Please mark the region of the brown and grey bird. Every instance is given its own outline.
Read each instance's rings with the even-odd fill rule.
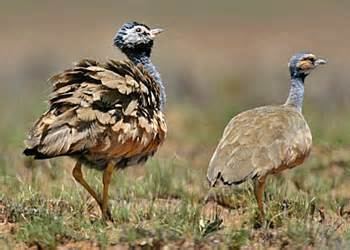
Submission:
[[[266,177],[270,174],[275,174],[287,169],[295,167],[303,163],[310,153],[312,142],[312,136],[308,125],[302,114],[302,107],[304,92],[304,80],[309,73],[318,66],[327,62],[310,53],[298,53],[291,58],[289,64],[289,69],[291,78],[290,91],[286,102],[282,105],[260,107],[243,112],[235,116],[226,127],[222,137],[210,161],[207,173],[207,177],[212,187],[219,182],[226,185],[239,184],[249,179],[253,179],[254,185],[254,191],[261,217],[264,218],[263,200],[263,196]]]
[[[29,132],[24,153],[37,159],[47,159],[60,156],[69,156],[77,160],[72,173],[76,181],[84,187],[97,202],[101,209],[104,218],[112,219],[108,206],[108,190],[113,170],[124,168],[128,166],[143,163],[154,154],[165,139],[167,129],[163,112],[165,97],[164,87],[159,74],[150,59],[154,39],[163,29],[151,29],[146,25],[135,22],[127,22],[119,29],[113,41],[115,46],[119,48],[130,60],[120,61],[109,60],[103,63],[92,60],[82,60],[73,67],[49,79],[53,85],[53,90],[49,98],[49,109],[36,122]],[[96,193],[84,179],[81,167],[83,165],[103,171],[103,190],[101,196]]]

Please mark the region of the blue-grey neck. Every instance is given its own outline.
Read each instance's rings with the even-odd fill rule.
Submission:
[[[291,85],[289,95],[285,104],[285,105],[289,105],[294,107],[300,112],[302,112],[303,99],[304,95],[304,81],[305,77],[297,76],[292,76],[291,81]]]
[[[166,97],[165,88],[161,79],[161,77],[159,73],[153,63],[151,62],[150,57],[148,53],[138,53],[136,54],[132,53],[128,53],[127,55],[130,60],[135,64],[137,65],[137,64],[141,63],[147,72],[153,77],[160,88],[160,106],[163,111],[163,109],[166,101]]]

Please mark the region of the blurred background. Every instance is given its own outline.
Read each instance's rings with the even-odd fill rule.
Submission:
[[[161,27],[166,30],[156,42],[153,52],[153,61],[161,73],[168,97],[166,112],[169,130],[168,138],[157,157],[161,159],[177,159],[186,162],[186,166],[198,167],[202,175],[225,126],[232,116],[243,110],[261,105],[284,103],[289,87],[288,60],[294,52],[309,51],[328,59],[329,63],[315,72],[307,79],[304,112],[313,132],[315,147],[346,148],[350,143],[350,105],[349,71],[350,2],[345,0],[329,1],[324,0],[290,1],[267,0],[261,1],[203,0],[199,1],[181,0],[173,1],[147,0],[118,1],[114,0],[96,1],[89,0],[79,1],[36,1],[2,0],[0,4],[0,28],[1,32],[0,47],[0,163],[2,169],[22,170],[25,163],[21,153],[26,132],[35,120],[47,107],[45,101],[52,88],[46,81],[51,75],[69,67],[75,62],[83,58],[91,58],[102,60],[109,58],[124,59],[123,55],[112,46],[112,38],[124,21],[135,20],[145,23],[152,27]]]

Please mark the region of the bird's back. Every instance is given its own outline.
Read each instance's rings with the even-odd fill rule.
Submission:
[[[51,78],[53,85],[53,91],[49,98],[50,109],[41,116],[30,131],[26,143],[27,147],[23,153],[33,155],[37,158],[48,158],[65,155],[76,157],[99,168],[104,168],[109,160],[114,160],[120,168],[145,161],[149,156],[153,155],[163,141],[167,130],[163,114],[161,110],[159,86],[142,66],[137,66],[128,61],[115,61],[111,60],[103,64],[92,60],[83,60],[71,68]]]
[[[223,135],[209,164],[207,177],[212,186],[219,180],[227,184],[237,184],[242,182],[249,178],[264,175],[271,172],[278,172],[283,169],[293,167],[301,163],[309,153],[311,148],[312,139],[310,130],[302,114],[292,107],[281,105],[283,106],[269,106],[261,107],[243,112],[233,118],[226,127]]]

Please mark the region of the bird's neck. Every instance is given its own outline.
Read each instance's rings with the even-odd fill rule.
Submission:
[[[161,79],[161,77],[159,73],[153,63],[151,62],[150,57],[150,53],[141,53],[133,54],[135,53],[130,53],[126,55],[128,56],[128,57],[135,65],[139,64],[142,64],[145,69],[154,79],[159,86],[160,88],[160,103],[161,109],[163,109],[166,99],[165,88]]]
[[[285,104],[286,105],[292,106],[295,107],[300,113],[302,110],[303,101],[304,93],[304,77],[292,77],[291,81],[291,85],[289,95]]]

